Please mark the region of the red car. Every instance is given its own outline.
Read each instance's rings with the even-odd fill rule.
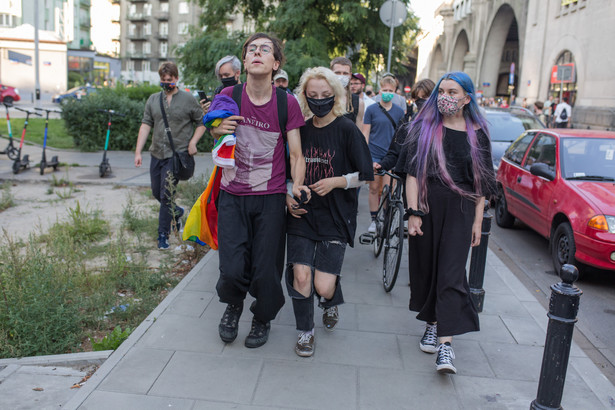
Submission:
[[[527,130],[506,150],[497,174],[498,194],[495,213],[497,225],[506,228],[512,227],[517,218],[549,240],[550,251],[556,272],[566,263],[574,264],[582,271],[582,264],[615,272],[615,132],[567,129]]]
[[[7,86],[3,84],[0,84],[0,103],[4,103],[11,104],[20,100],[20,97],[17,89],[13,87]]]

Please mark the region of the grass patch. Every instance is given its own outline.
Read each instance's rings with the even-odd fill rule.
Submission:
[[[49,124],[47,146],[60,149],[73,149],[75,146],[73,139],[68,133],[65,127],[64,120],[60,119],[50,119]],[[45,118],[34,118],[31,116],[28,122],[28,127],[26,133],[26,141],[42,145],[44,140]],[[11,126],[13,134],[13,138],[19,140],[25,122],[25,118],[11,118]],[[0,120],[0,129],[3,135],[8,136],[8,131],[6,118]]]
[[[188,206],[186,214],[204,191],[207,185],[207,181],[204,175],[200,174],[202,175],[196,176],[185,182],[182,182],[177,185],[176,192],[179,199],[182,204]]]
[[[11,191],[11,184],[9,181],[5,181],[0,187],[1,192],[0,197],[0,212],[5,210],[15,205],[14,198]]]

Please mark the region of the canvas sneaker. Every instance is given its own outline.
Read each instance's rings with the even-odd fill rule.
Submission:
[[[376,221],[374,220],[372,220],[368,228],[368,233],[376,233],[377,228],[376,225]]]
[[[420,341],[419,346],[422,351],[428,353],[432,354],[438,352],[437,333],[437,324],[433,324],[427,323],[425,331],[423,336]]]
[[[238,322],[243,310],[243,303],[234,305],[228,304],[220,322],[219,327],[219,335],[222,341],[229,343],[235,340],[237,336],[238,332]]]
[[[158,239],[158,249],[162,250],[166,250],[169,249],[168,236],[169,235],[163,234],[159,234]]]
[[[314,346],[315,342],[313,330],[309,332],[300,332],[297,343],[296,342],[295,350],[296,354],[301,357],[311,357],[314,352]]]
[[[339,321],[339,312],[337,306],[333,306],[325,309],[323,313],[323,324],[325,329],[331,332]]]
[[[452,361],[455,357],[453,349],[450,343],[446,342],[438,346],[438,352],[436,362],[436,369],[438,373],[445,374],[456,374],[456,369]]]
[[[253,317],[251,329],[248,335],[245,340],[245,346],[249,348],[255,348],[259,347],[263,345],[267,342],[270,330],[270,323],[268,322],[264,323],[260,321]]]
[[[177,206],[176,205],[175,212],[174,220],[175,222],[175,227],[176,231],[181,232],[182,232],[182,223],[181,219],[185,213],[185,209],[181,207]]]

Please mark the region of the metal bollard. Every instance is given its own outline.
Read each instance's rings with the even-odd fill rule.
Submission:
[[[552,291],[548,315],[549,319],[543,356],[541,371],[536,399],[531,403],[530,410],[541,410],[562,409],[561,402],[568,363],[574,327],[579,307],[580,298],[582,291],[573,284],[579,277],[577,267],[565,263],[560,272],[561,282],[550,287]]]
[[[483,288],[484,278],[489,237],[490,233],[493,216],[488,212],[489,208],[489,201],[485,200],[485,205],[482,223],[481,234],[481,241],[479,246],[472,248],[470,267],[469,278],[468,280],[472,299],[479,313],[483,311],[485,292]]]

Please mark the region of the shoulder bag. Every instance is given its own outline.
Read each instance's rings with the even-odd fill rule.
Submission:
[[[160,101],[160,106],[165,127],[165,131],[169,141],[173,154],[172,161],[173,159],[173,176],[179,180],[188,180],[193,176],[195,167],[195,162],[193,157],[187,152],[177,152],[175,149],[171,133],[163,103],[163,98],[165,98],[164,92],[161,92]]]

